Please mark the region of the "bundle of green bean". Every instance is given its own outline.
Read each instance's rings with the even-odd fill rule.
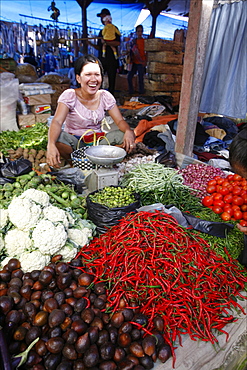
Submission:
[[[123,177],[121,184],[123,186],[130,187],[134,191],[140,193],[142,205],[149,205],[155,203],[161,203],[165,205],[173,205],[183,211],[190,211],[188,212],[199,211],[202,209],[202,205],[196,197],[191,194],[191,188],[183,184],[183,178],[176,169],[169,168],[157,163],[146,163],[139,165]]]

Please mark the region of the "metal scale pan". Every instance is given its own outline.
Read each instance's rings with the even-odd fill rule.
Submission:
[[[97,146],[93,146],[89,147],[85,150],[85,154],[89,160],[93,163],[97,165],[103,166],[110,167],[114,164],[121,162],[127,154],[125,150],[121,148],[115,146],[107,145],[99,145]]]

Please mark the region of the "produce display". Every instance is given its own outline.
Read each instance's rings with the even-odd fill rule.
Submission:
[[[191,212],[200,210],[202,207],[198,198],[194,197],[191,193],[191,188],[183,184],[184,180],[182,175],[176,169],[165,167],[161,164],[157,163],[144,163],[137,166],[123,176],[121,183],[122,186],[129,187],[140,194],[142,205],[149,205],[155,203],[161,203],[165,205],[169,205],[172,204],[181,210]]]
[[[187,165],[184,169],[180,169],[178,173],[182,174],[184,180],[184,184],[189,186],[192,190],[192,194],[201,199],[208,194],[206,189],[208,182],[216,176],[227,177],[222,170],[206,164],[192,164]]]
[[[23,270],[27,272],[33,269],[41,269],[45,267],[53,255],[61,254],[64,261],[69,261],[76,256],[78,249],[87,244],[92,237],[94,226],[89,221],[83,220],[70,209],[64,210],[55,206],[50,203],[50,197],[46,192],[35,189],[28,189],[18,196],[12,199],[7,209],[0,209],[1,246],[0,251],[0,258],[2,266],[6,264],[13,256],[19,259]]]
[[[4,369],[10,369],[10,362],[14,365],[20,364],[21,353],[28,348],[29,352],[20,369],[53,370],[72,370],[90,369],[109,370],[133,368],[140,369],[152,369],[154,361],[159,358],[163,363],[171,356],[170,346],[165,342],[160,330],[161,326],[159,318],[154,318],[154,335],[148,334],[145,328],[147,317],[131,307],[126,306],[125,302],[121,301],[121,309],[113,314],[108,312],[107,293],[107,284],[96,280],[94,275],[82,272],[82,262],[80,258],[72,260],[70,264],[61,262],[59,256],[55,256],[47,266],[41,270],[34,270],[25,274],[20,267],[19,261],[12,258],[0,273],[1,282],[0,289],[0,339],[1,343],[0,352],[4,361],[3,365]],[[6,316],[4,321],[2,315]]]
[[[108,309],[116,313],[121,306],[122,299],[128,305],[139,309],[141,313],[148,317],[148,322],[140,322],[140,329],[143,325],[149,334],[154,328],[153,319],[159,317],[159,323],[165,342],[169,344],[175,361],[175,340],[182,344],[182,335],[188,334],[192,340],[198,340],[209,341],[213,344],[217,342],[216,333],[225,333],[227,339],[228,335],[224,328],[225,324],[236,321],[232,310],[243,310],[235,298],[246,299],[241,293],[245,288],[247,277],[242,274],[243,270],[229,255],[228,261],[216,254],[202,238],[181,227],[173,217],[159,212],[141,212],[128,215],[104,234],[97,238],[93,239],[91,243],[80,251],[84,267],[83,271],[96,275],[95,281],[105,281],[108,289],[107,299]]]
[[[206,190],[209,195],[207,195],[202,199],[202,203],[205,207],[209,207],[214,213],[219,214],[222,220],[227,221],[234,220],[238,220],[242,226],[247,226],[247,180],[236,174],[229,174],[226,178],[218,176],[208,182]]]
[[[135,197],[132,190],[127,188],[123,188],[119,186],[115,187],[106,187],[93,194],[89,194],[89,198],[94,202],[104,205],[110,208],[119,207],[123,207],[127,206],[132,203],[135,202]]]
[[[128,210],[123,216],[116,212],[116,226],[107,227],[103,234],[96,237],[97,223],[87,220],[90,208],[89,202],[108,207],[110,213],[116,208],[131,206],[136,201],[135,194],[142,206],[158,203],[176,206],[179,210],[208,221],[247,225],[247,180],[237,175],[227,175],[220,169],[205,165],[191,164],[181,170],[170,168],[154,162],[158,153],[140,146],[141,156],[137,153],[117,165],[120,186],[109,186],[85,196],[78,195],[73,186],[64,184],[49,173],[41,174],[40,170],[49,170],[45,165],[48,126],[38,123],[34,127],[21,129],[17,132],[0,132],[0,145],[3,154],[13,160],[20,158],[28,159],[32,163],[33,171],[14,178],[0,187],[0,364],[11,370],[10,363],[21,370],[104,370],[127,369],[140,370],[151,369],[158,359],[164,363],[172,355],[174,367],[176,360],[176,346],[182,345],[185,334],[195,341],[199,340],[216,344],[218,334],[224,334],[227,341],[228,335],[224,325],[236,322],[239,312],[245,313],[240,303],[246,299],[247,271],[237,260],[243,248],[245,236],[235,227],[227,232],[225,239],[182,227],[171,215],[160,212],[137,212]],[[96,208],[91,212],[98,217]],[[107,218],[104,210],[102,219]]]
[[[3,185],[0,185],[0,194],[1,206],[6,209],[13,197],[22,194],[23,190],[31,189],[35,189],[43,191],[47,193],[50,197],[50,202],[54,205],[61,208],[72,208],[74,212],[78,214],[85,219],[86,215],[86,208],[85,197],[78,195],[72,187],[56,180],[57,179],[49,174],[45,174],[37,175],[35,171],[32,171],[27,174],[19,176],[15,178],[15,182],[11,184],[7,183]]]
[[[20,147],[21,148],[31,148],[37,150],[41,149],[45,150],[47,146],[48,132],[48,126],[43,123],[38,123],[34,126],[29,128],[22,128],[18,131],[4,131],[0,132],[0,147],[3,154],[7,156],[8,154],[8,150],[12,149],[15,150]]]

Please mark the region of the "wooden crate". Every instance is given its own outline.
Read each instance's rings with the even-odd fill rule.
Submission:
[[[167,83],[181,83],[182,81],[182,74],[176,74],[168,73],[166,74],[148,74],[147,78],[151,80]]]
[[[181,83],[166,83],[161,81],[157,81],[146,79],[145,78],[144,83],[145,90],[156,91],[164,91],[162,92],[171,91],[180,91],[181,87]]]
[[[183,53],[180,51],[158,51],[156,52],[148,52],[147,55],[147,61],[150,62],[160,62],[170,64],[181,65],[183,61]]]
[[[51,85],[53,90],[55,91],[53,95],[52,93],[51,100],[51,106],[52,114],[54,114],[57,106],[57,101],[62,92],[69,88],[70,88],[70,84],[49,84]]]
[[[182,74],[183,72],[183,65],[170,64],[159,62],[148,62],[147,67],[147,71],[148,73],[159,74],[173,73],[174,74]]]
[[[145,49],[147,52],[152,51],[174,51],[172,50],[182,51],[183,49],[183,43],[179,43],[174,41],[161,39],[162,38],[155,38],[151,39],[145,39]]]

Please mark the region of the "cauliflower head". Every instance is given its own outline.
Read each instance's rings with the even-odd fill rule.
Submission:
[[[13,229],[8,231],[5,237],[5,245],[6,253],[10,256],[18,258],[27,250],[32,246],[32,241],[29,236],[29,232],[24,231],[17,229]]]
[[[78,252],[77,248],[68,244],[65,244],[65,246],[59,250],[59,253],[60,255],[61,253],[63,262],[70,262],[76,256]]]
[[[43,211],[44,218],[50,221],[55,223],[60,222],[63,224],[66,229],[69,227],[69,223],[66,212],[64,210],[52,205],[49,206],[44,208]]]
[[[8,221],[8,211],[9,210],[0,208],[0,229],[2,229],[7,225]]]
[[[19,197],[22,199],[28,199],[42,206],[43,207],[47,207],[49,204],[49,196],[46,192],[34,189],[28,189],[22,193]]]
[[[28,231],[36,225],[38,221],[41,216],[42,210],[40,206],[41,205],[36,204],[29,199],[27,198],[21,198],[21,196],[20,196],[13,199],[8,207],[9,219],[17,228],[24,231]]]
[[[0,264],[0,268],[3,269],[4,266],[7,265],[10,259],[14,257],[8,256],[6,257],[2,260]]]
[[[44,268],[50,261],[50,256],[44,255],[40,252],[38,251],[35,251],[31,252],[26,252],[21,255],[19,259],[20,263],[21,263],[21,267],[24,272],[24,273],[33,271],[34,270],[40,270]]]
[[[42,254],[46,255],[54,255],[64,246],[67,239],[67,232],[62,224],[54,225],[51,221],[42,219],[44,220],[39,221],[33,231],[32,236],[34,247],[39,250]]]
[[[88,243],[90,235],[91,237],[92,235],[92,230],[85,228],[83,230],[70,228],[72,229],[68,229],[68,237],[70,240],[71,241],[77,245],[82,247]]]
[[[1,254],[5,248],[5,242],[3,237],[1,233],[0,236],[0,256]]]

